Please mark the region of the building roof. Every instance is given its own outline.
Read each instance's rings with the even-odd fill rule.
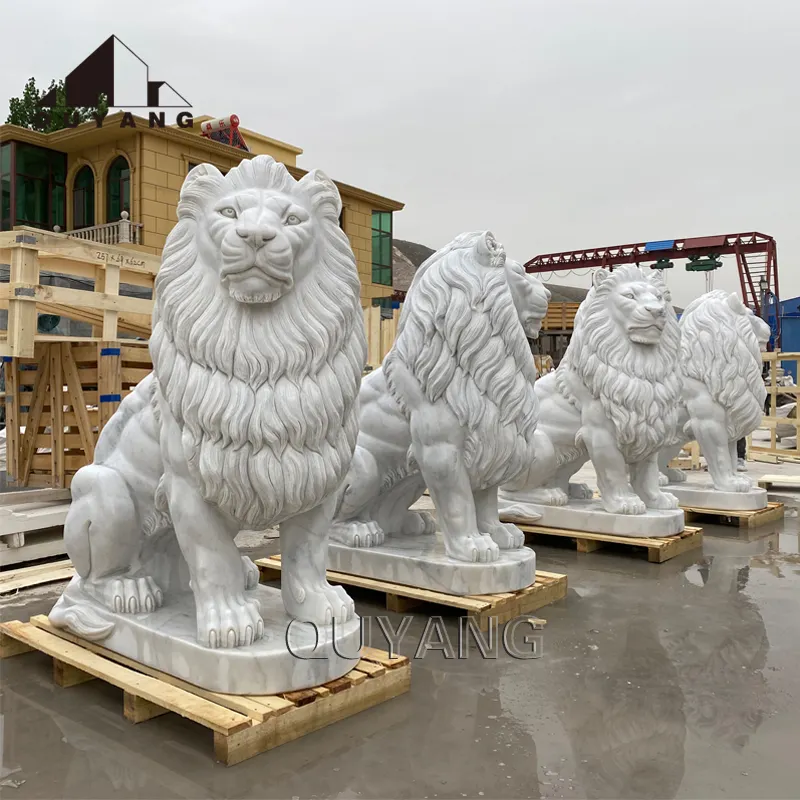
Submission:
[[[93,119],[74,128],[67,128],[49,133],[43,133],[13,125],[0,125],[0,142],[14,140],[59,150],[68,153],[82,150],[92,146],[125,139],[144,132],[195,148],[202,148],[212,156],[216,154],[230,159],[232,151],[243,158],[252,158],[256,155],[201,136],[196,129],[183,129],[176,126],[149,127],[149,120],[142,117],[132,116],[136,127],[120,127],[124,114],[117,112],[107,116],[99,129]],[[405,207],[403,203],[339,181],[334,180],[341,192],[371,204],[378,210],[399,211]],[[242,128],[246,137],[251,134],[293,153],[303,153],[300,149],[269,138]],[[287,164],[287,169],[296,180],[302,177],[309,171]],[[209,119],[208,115],[197,118],[197,120]]]

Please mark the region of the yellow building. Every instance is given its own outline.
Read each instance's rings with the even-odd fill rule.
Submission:
[[[224,172],[246,158],[265,153],[284,163],[294,177],[299,178],[307,172],[295,164],[302,149],[240,127],[249,151],[202,137],[199,124],[211,117],[196,117],[192,128],[149,126],[149,120],[119,113],[107,116],[99,128],[94,121],[46,134],[10,125],[0,125],[0,231],[22,224],[52,231],[56,227],[81,239],[129,247],[159,255],[174,224],[180,187],[189,169],[197,163],[212,163]],[[343,200],[342,227],[348,236],[357,259],[362,286],[361,302],[365,307],[392,295],[392,213],[403,209],[403,204],[366,190],[336,181]]]

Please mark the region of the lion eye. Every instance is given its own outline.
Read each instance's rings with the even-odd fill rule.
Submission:
[[[634,293],[630,291],[626,291],[622,293],[622,296],[627,298],[630,299],[634,299],[635,297]]]
[[[235,209],[231,207],[224,207],[226,208],[219,209],[219,213],[224,216],[233,219],[237,219],[237,213]]]
[[[287,225],[295,225],[300,224],[301,220],[296,214],[291,214],[286,218],[285,223]]]

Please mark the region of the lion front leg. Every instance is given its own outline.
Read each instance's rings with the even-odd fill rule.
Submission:
[[[692,429],[708,464],[708,468],[714,486],[718,491],[735,492],[746,492],[752,490],[752,483],[748,477],[737,473],[733,459],[735,452],[735,440],[732,447],[727,435],[727,415],[725,409],[715,402],[704,385],[698,381],[686,379],[686,401],[691,420]]]
[[[660,491],[659,485],[659,475],[658,454],[654,453],[650,458],[630,465],[631,484],[633,488],[648,508],[666,510],[678,508],[678,500],[674,495]]]
[[[236,521],[205,501],[191,476],[182,448],[180,430],[166,405],[162,402],[162,451],[165,469],[162,488],[165,494],[180,549],[187,563],[195,602],[198,643],[211,648],[230,648],[249,645],[263,636],[263,623],[257,598],[247,596],[246,589],[252,582],[252,572],[243,561],[234,540],[240,528]]]
[[[612,423],[606,416],[601,404],[593,400],[583,410],[580,430],[578,436],[585,443],[596,472],[603,508],[610,513],[635,514],[645,513],[646,505],[634,491],[629,482],[627,465],[617,443],[615,430]]]
[[[292,617],[302,621],[323,625],[347,622],[355,615],[354,603],[341,586],[330,586],[326,576],[326,567],[329,532],[333,515],[335,498],[329,498],[319,506],[285,521],[280,526],[282,562],[282,595],[286,612]]]
[[[515,525],[511,523],[504,523],[499,520],[498,501],[498,487],[491,488],[474,492],[474,497],[478,529],[482,533],[488,534],[500,549],[517,549],[523,546],[525,542],[525,537],[522,531]]]
[[[437,510],[437,518],[448,556],[461,561],[476,562],[491,562],[499,559],[499,548],[491,536],[479,528],[470,478],[463,459],[464,433],[453,413],[442,404],[435,405],[423,402],[411,413],[411,430],[414,454]]]

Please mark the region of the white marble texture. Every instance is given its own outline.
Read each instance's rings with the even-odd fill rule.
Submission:
[[[580,531],[632,537],[664,537],[681,533],[685,529],[684,514],[681,509],[649,510],[642,514],[618,514],[605,511],[599,500],[571,500],[569,505],[555,506],[534,503],[510,502],[500,505],[500,518],[509,522],[526,523],[572,531]]]
[[[536,558],[534,551],[526,547],[501,552],[500,558],[490,563],[468,563],[449,558],[441,535],[422,534],[414,536],[392,538],[379,547],[363,548],[330,543],[328,553],[329,568],[336,571],[457,595],[490,594],[513,591],[527,587],[535,582]]]
[[[737,441],[751,434],[761,423],[766,394],[762,373],[761,349],[766,346],[771,334],[770,326],[745,306],[736,294],[721,290],[715,290],[699,297],[686,307],[680,319],[681,338],[680,361],[682,384],[682,404],[675,438],[659,455],[660,470],[674,481],[673,475],[667,471],[668,463],[686,442],[696,439],[705,458],[714,487],[721,492],[750,494],[754,487],[748,476],[737,471]],[[748,501],[731,499],[741,509]]]
[[[666,490],[675,495],[682,507],[729,511],[749,511],[762,509],[767,507],[768,501],[767,491],[762,488],[755,487],[745,492],[731,492],[719,491],[710,483],[706,485],[689,485],[682,483],[677,485],[667,485]]]
[[[185,673],[180,654],[193,627],[196,640],[191,657],[205,664],[197,679],[207,688],[259,685],[258,691],[289,691],[316,679],[304,667],[276,669],[275,677],[264,678],[262,666],[291,657],[276,639],[258,644],[277,617],[279,627],[287,617],[320,625],[356,623],[353,603],[343,588],[329,585],[325,569],[327,543],[338,491],[347,473],[357,434],[357,399],[367,350],[354,252],[340,226],[341,200],[335,183],[316,170],[297,181],[272,157],[260,155],[223,174],[208,163],[192,169],[184,181],[177,209],[178,222],[168,236],[156,284],[150,351],[154,369],[122,403],[99,437],[92,463],[75,474],[65,530],[66,549],[81,579],[51,611],[52,622],[113,649],[122,632],[165,672]],[[258,571],[249,559],[242,559],[234,540],[240,530],[265,529],[279,524],[283,557],[282,610],[271,601],[259,610]],[[148,616],[160,621],[184,613],[188,591],[193,594],[193,612],[178,629],[168,624],[157,637],[149,633]],[[351,665],[333,661],[328,679],[348,671]],[[125,638],[128,653],[138,649]]]
[[[596,270],[594,284],[577,311],[573,336],[559,368],[536,381],[535,391],[539,406],[539,423],[535,435],[534,456],[524,474],[503,484],[499,495],[502,508],[514,502],[561,506],[585,494],[584,489],[569,480],[590,457],[596,471],[602,506],[609,514],[640,516],[649,510],[668,510],[677,508],[677,498],[659,489],[658,452],[674,439],[681,388],[679,364],[680,332],[670,296],[660,271],[626,265],[612,271]]]
[[[196,641],[194,596],[189,590],[173,597],[154,613],[116,614],[101,603],[87,598],[81,587],[81,580],[77,575],[68,586],[50,618],[54,624],[69,627],[68,614],[76,604],[85,609],[88,605],[100,619],[113,623],[113,630],[101,643],[108,649],[208,690],[231,694],[265,695],[313,687],[337,678],[355,667],[361,645],[360,623],[357,616],[340,625],[317,626],[292,620],[285,612],[279,589],[259,585],[247,595],[258,602],[264,627],[263,637],[250,646],[219,650],[204,647]]]

